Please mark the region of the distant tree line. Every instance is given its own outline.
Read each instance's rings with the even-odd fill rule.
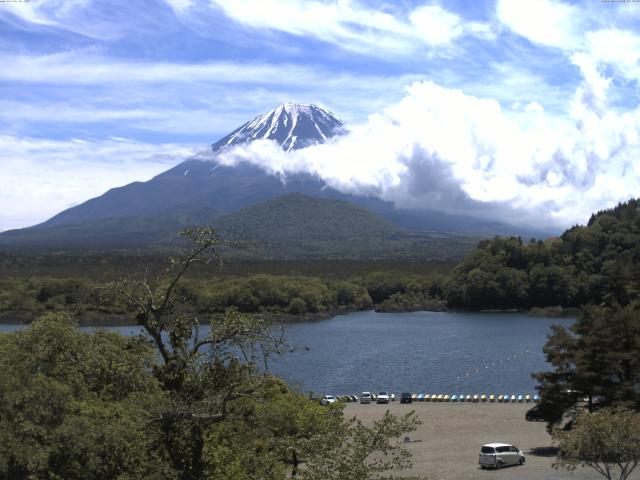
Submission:
[[[330,313],[376,308],[384,310],[411,310],[428,309],[434,305],[444,309],[444,303],[442,299],[445,277],[439,274],[423,275],[399,271],[372,272],[345,279],[292,275],[280,275],[262,274],[246,276],[224,276],[187,278],[181,283],[178,291],[184,300],[190,302],[202,313],[222,313],[231,306],[244,313],[288,314],[302,316],[307,314]],[[122,299],[113,297],[103,283],[84,278],[27,277],[0,280],[0,319],[28,321],[47,312],[65,312],[88,323],[103,323],[126,315],[126,309]]]
[[[372,308],[394,311],[429,309],[528,309],[554,306],[578,308],[588,304],[626,305],[638,298],[640,286],[640,224],[637,200],[631,200],[613,209],[595,213],[584,227],[572,227],[557,238],[526,242],[516,237],[484,240],[449,273],[414,273],[400,269],[365,272],[336,278],[328,274],[318,275],[256,274],[231,276],[216,274],[210,269],[207,274],[192,275],[180,286],[183,296],[196,304],[202,312],[222,312],[230,306],[247,313],[290,313],[295,315]],[[65,311],[80,317],[124,314],[123,306],[118,299],[108,298],[99,281],[83,278],[33,277],[10,277],[0,280],[0,315],[24,318],[52,311]]]

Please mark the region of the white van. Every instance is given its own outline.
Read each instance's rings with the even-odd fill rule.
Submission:
[[[500,443],[490,443],[481,447],[481,451],[479,455],[479,464],[483,469],[489,467],[499,469],[504,466],[520,464],[521,465],[525,463],[525,458],[522,452],[516,447],[508,444]]]
[[[362,392],[360,399],[360,403],[363,404],[370,404],[372,400],[372,396],[370,392]]]

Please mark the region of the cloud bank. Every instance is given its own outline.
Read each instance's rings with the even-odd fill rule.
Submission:
[[[588,55],[578,53],[571,58],[583,77],[564,118],[546,114],[540,104],[531,101],[519,114],[504,110],[496,100],[480,98],[430,82],[417,82],[408,87],[406,96],[399,102],[370,117],[366,123],[352,127],[348,134],[334,139],[329,143],[287,153],[271,142],[261,141],[224,152],[218,161],[229,164],[248,160],[286,178],[287,173],[308,172],[321,176],[329,185],[343,191],[375,195],[407,208],[433,208],[454,213],[466,213],[540,226],[566,226],[585,221],[593,211],[629,198],[640,191],[640,109],[617,113],[607,107],[607,93],[611,80],[603,76],[597,64]]]

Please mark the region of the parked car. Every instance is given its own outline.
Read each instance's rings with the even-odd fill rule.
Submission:
[[[525,461],[525,457],[521,451],[516,447],[508,444],[500,443],[492,443],[482,446],[479,456],[479,464],[481,468],[490,468],[488,467],[499,469],[504,466],[513,465],[522,465]]]
[[[383,403],[388,404],[390,398],[388,393],[384,391],[380,392],[379,392],[377,396],[377,402],[378,404]]]
[[[412,397],[411,393],[406,392],[402,392],[400,396],[400,403],[412,403]]]
[[[324,395],[320,400],[320,404],[324,406],[331,404],[337,401],[337,399],[335,396],[331,395]]]
[[[360,403],[363,404],[370,404],[372,400],[372,396],[370,392],[362,392],[360,399]]]

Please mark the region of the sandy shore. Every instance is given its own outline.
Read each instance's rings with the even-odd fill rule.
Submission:
[[[345,416],[356,416],[365,423],[380,418],[387,408],[394,414],[403,414],[413,410],[423,423],[417,431],[408,435],[410,440],[406,445],[413,456],[414,468],[406,474],[425,475],[431,480],[465,480],[478,479],[489,480],[496,479],[549,480],[602,479],[599,475],[590,469],[579,469],[572,473],[551,468],[554,460],[551,439],[543,422],[527,422],[524,418],[525,413],[533,404],[514,404],[486,403],[482,404],[417,402],[401,405],[397,401],[386,405],[348,403],[345,409]],[[481,445],[493,442],[511,443],[526,453],[526,465],[506,468],[497,471],[479,469],[478,456]]]

